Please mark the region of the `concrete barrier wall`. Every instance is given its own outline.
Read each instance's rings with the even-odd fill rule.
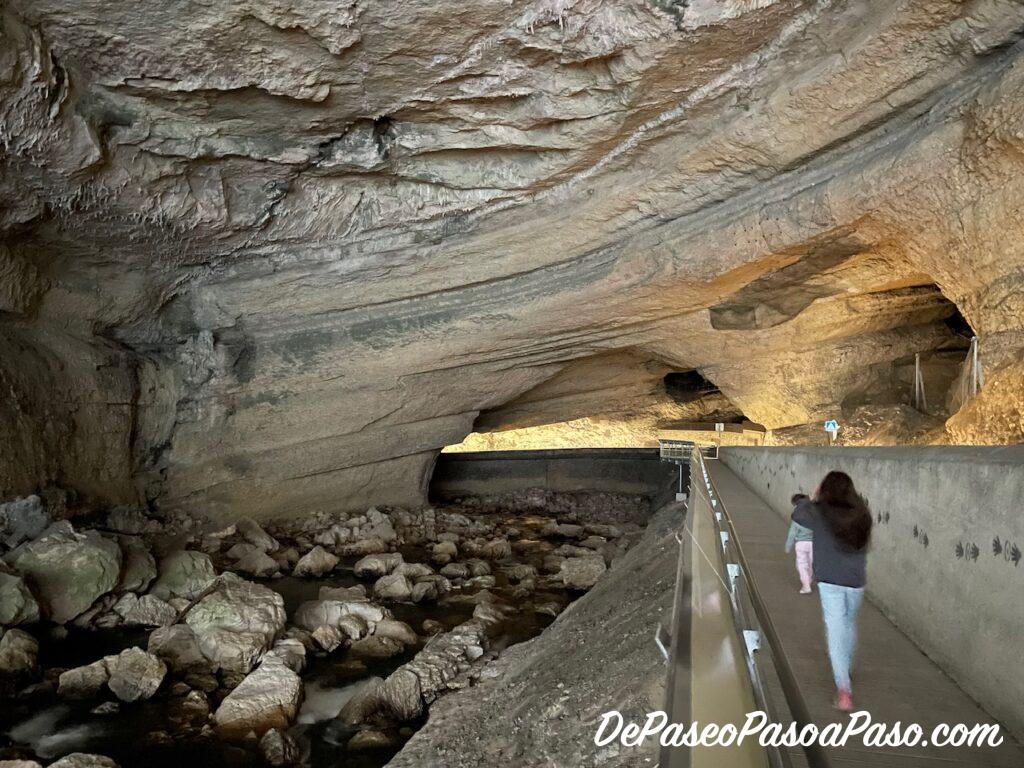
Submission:
[[[598,492],[646,495],[657,505],[665,502],[673,489],[672,479],[677,476],[675,465],[660,461],[657,449],[569,449],[557,450],[442,453],[435,467],[430,485],[431,500],[442,501],[464,496],[500,494],[538,488],[559,492]],[[688,474],[684,466],[683,488],[688,486]]]
[[[868,571],[868,593],[875,603],[964,689],[1020,739],[1024,739],[1024,566],[1024,446],[1006,447],[802,448],[730,448],[721,450],[721,459],[776,511],[789,519],[791,494],[800,491],[810,494],[827,471],[838,468],[848,473],[871,506],[875,521]]]

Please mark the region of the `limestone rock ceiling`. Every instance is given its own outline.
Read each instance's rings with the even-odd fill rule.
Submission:
[[[213,514],[299,514],[312,509],[421,501],[435,452],[475,429],[497,429],[593,416],[679,415],[659,379],[663,372],[699,370],[735,413],[774,429],[796,427],[853,407],[894,404],[905,394],[907,360],[924,351],[946,383],[965,338],[954,331],[957,310],[981,338],[985,369],[1001,384],[967,403],[955,417],[958,434],[998,441],[1022,439],[1018,375],[1022,342],[1024,79],[1020,40],[1024,11],[1020,2],[726,0],[719,2],[568,0],[379,3],[368,0],[235,0],[205,3],[9,0],[3,11],[0,51],[0,251],[0,439],[23,448],[0,461],[0,491],[14,493],[53,483],[110,503],[145,502]]]

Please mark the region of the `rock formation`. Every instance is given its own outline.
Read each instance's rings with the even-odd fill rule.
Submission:
[[[1011,0],[887,2],[605,0],[432,2],[328,2],[216,3],[190,9],[159,2],[10,0],[0,27],[0,441],[19,447],[0,461],[0,499],[60,484],[82,498],[233,517],[301,515],[317,508],[421,503],[436,452],[472,432],[585,418],[647,430],[665,420],[726,412],[781,433],[865,406],[893,408],[906,403],[915,353],[936,372],[926,382],[932,415],[933,439],[1012,441],[1024,437],[1021,415],[1024,107],[1020,33],[1024,8]],[[966,347],[965,335],[977,334],[987,385],[952,414],[941,406]],[[671,393],[665,376],[690,372],[711,388]]]

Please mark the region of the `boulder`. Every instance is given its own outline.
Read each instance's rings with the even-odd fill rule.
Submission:
[[[297,673],[301,673],[306,666],[306,648],[302,641],[293,637],[285,637],[276,641],[274,645],[264,658],[266,659],[275,658],[280,660]]]
[[[374,597],[382,600],[403,601],[407,601],[411,599],[413,586],[406,577],[397,573],[393,573],[382,577],[375,582],[373,590]]]
[[[276,539],[268,534],[259,523],[250,518],[243,518],[235,523],[236,532],[246,541],[266,553],[277,551],[280,546]]]
[[[73,699],[88,699],[97,697],[109,679],[109,673],[106,661],[102,659],[90,664],[70,669],[59,675],[58,694],[64,698]]]
[[[447,578],[456,579],[464,579],[469,577],[469,567],[464,563],[449,563],[440,568],[440,573]]]
[[[358,578],[378,578],[390,574],[404,562],[403,556],[399,553],[388,553],[384,554],[375,554],[364,557],[355,563],[353,571]]]
[[[368,601],[366,586],[362,584],[358,584],[351,587],[341,587],[321,586],[318,592],[318,599],[325,600],[358,601],[364,602]]]
[[[381,660],[391,658],[402,653],[404,649],[404,644],[394,638],[372,635],[351,643],[348,652],[350,658],[365,660]]]
[[[516,583],[528,580],[535,579],[537,575],[537,570],[534,566],[526,564],[517,564],[505,570],[506,575],[509,581]]]
[[[568,538],[581,538],[585,532],[584,526],[575,524],[563,523],[557,525],[554,531],[557,535]]]
[[[349,640],[357,640],[366,635],[369,631],[369,625],[364,619],[356,615],[349,615],[342,617],[336,625],[337,629],[345,635]],[[377,626],[381,623],[377,621]],[[387,622],[387,619],[382,620]]]
[[[431,558],[434,562],[442,565],[452,562],[458,555],[458,549],[454,542],[446,541],[442,541],[433,545]]]
[[[116,543],[92,531],[77,534],[69,522],[63,521],[50,525],[39,538],[20,546],[7,555],[6,561],[21,573],[40,599],[49,618],[56,623],[66,623],[88,609],[97,599],[111,591],[119,581],[121,569],[121,549]]]
[[[14,676],[19,677],[33,672],[36,668],[38,656],[39,645],[33,636],[19,629],[8,629],[0,638],[0,676]]]
[[[213,584],[216,574],[209,556],[201,552],[189,550],[177,550],[161,559],[157,579],[150,589],[150,593],[166,601],[173,598],[195,599]]]
[[[41,764],[35,761],[19,759],[14,759],[12,760],[0,760],[0,768],[42,768]]]
[[[212,665],[201,650],[197,636],[191,627],[185,624],[177,624],[159,628],[150,634],[148,645],[148,651],[162,660],[175,673],[183,676],[191,674],[205,674],[210,672]]]
[[[156,562],[145,542],[137,538],[123,535],[119,540],[122,553],[122,569],[117,589],[121,592],[144,592],[150,585],[157,575]]]
[[[252,731],[260,735],[273,728],[284,730],[294,721],[302,698],[302,683],[298,675],[278,658],[268,658],[246,677],[223,701],[214,713],[214,720],[219,731],[228,736],[243,736]]]
[[[286,620],[283,598],[271,589],[248,581],[229,573],[221,575],[218,586],[203,598],[186,614],[185,621],[194,632],[200,648],[215,668],[243,674],[249,672],[283,630]]]
[[[278,573],[280,569],[278,562],[262,550],[255,549],[235,562],[233,568],[237,571],[255,578],[268,578]]]
[[[382,749],[391,747],[395,744],[395,740],[385,732],[375,729],[365,729],[357,732],[347,743],[346,749],[350,751],[361,751]]]
[[[127,507],[120,507],[110,512],[107,517],[106,522],[107,529],[128,535],[157,534],[163,532],[163,526],[161,522],[150,517],[138,509]]]
[[[375,508],[371,508],[366,514],[368,529],[363,531],[362,534],[365,538],[377,539],[386,543],[396,542],[397,536],[389,517]]]
[[[50,764],[49,768],[119,768],[118,764],[110,758],[100,755],[81,753],[72,753]]]
[[[370,554],[385,553],[389,552],[389,545],[379,538],[362,538],[358,540],[350,543],[340,545],[338,549],[339,553],[348,556],[362,556]]]
[[[20,625],[37,621],[40,615],[39,606],[22,578],[18,575],[0,570],[0,627]]]
[[[487,561],[477,558],[471,558],[466,561],[466,566],[468,567],[470,576],[475,577],[489,575],[492,573],[491,566]]]
[[[389,617],[390,613],[386,609],[364,600],[357,601],[349,600],[315,600],[301,604],[293,616],[293,622],[296,626],[311,632],[321,626],[339,626],[343,617],[350,616],[357,616],[365,622],[370,625]]]
[[[434,570],[428,565],[421,563],[402,563],[392,572],[403,575],[413,581],[434,575]]]
[[[431,581],[420,581],[413,585],[409,598],[411,602],[418,604],[428,602],[436,602],[439,598],[439,591],[435,582]]]
[[[125,650],[116,656],[107,660],[107,668],[110,674],[107,684],[111,691],[122,701],[129,703],[151,698],[159,688],[167,672],[167,666],[158,657],[134,646]]]
[[[512,548],[508,541],[501,539],[497,539],[489,542],[484,546],[482,551],[484,556],[493,560],[504,560],[512,557]]]
[[[330,653],[343,645],[346,639],[345,635],[339,627],[325,625],[317,628],[311,633],[312,637],[324,652]]]
[[[166,602],[152,595],[144,595],[140,598],[136,598],[133,594],[127,593],[112,609],[122,616],[125,624],[129,626],[160,627],[173,625],[177,620],[178,611]]]
[[[419,641],[419,637],[409,624],[393,619],[384,619],[376,624],[373,631],[373,635],[377,637],[388,637],[398,641],[406,645],[416,645]]]
[[[328,552],[322,547],[318,545],[305,555],[301,557],[295,565],[293,575],[300,577],[320,577],[332,572],[339,562],[339,558]]]
[[[41,499],[35,495],[31,495],[24,498],[18,498],[0,505],[0,545],[7,548],[14,548],[23,542],[38,538],[51,523],[51,517],[44,508]]]
[[[588,557],[570,557],[562,561],[559,572],[563,583],[567,588],[581,590],[591,588],[607,569],[603,557],[596,556]]]
[[[280,768],[298,763],[301,757],[301,752],[294,739],[276,728],[271,728],[260,738],[259,747],[265,761],[274,768]]]

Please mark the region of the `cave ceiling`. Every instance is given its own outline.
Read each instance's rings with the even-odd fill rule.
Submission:
[[[323,507],[421,503],[436,452],[477,429],[500,430],[595,416],[609,419],[746,418],[782,434],[861,407],[905,407],[907,362],[922,353],[936,394],[928,427],[938,440],[1005,442],[1021,440],[1024,201],[1024,8],[1019,2],[934,0],[841,2],[785,0],[521,1],[228,0],[203,3],[7,0],[0,29],[0,386],[0,438],[16,448],[0,468],[0,490],[15,494],[55,483],[110,504],[144,503],[220,515],[298,514]],[[952,411],[945,396],[970,334],[978,334],[991,391]],[[662,380],[672,371],[696,371],[717,390],[694,407],[673,401]]]

